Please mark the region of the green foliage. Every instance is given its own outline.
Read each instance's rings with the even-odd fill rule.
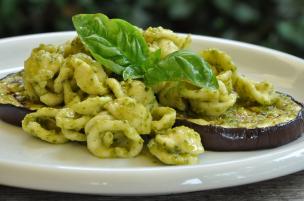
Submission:
[[[72,20],[75,28],[79,36],[83,43],[88,49],[96,60],[102,64],[111,71],[115,73],[123,76],[124,80],[129,79],[142,78],[148,84],[153,85],[165,81],[186,81],[191,83],[200,87],[205,87],[218,88],[218,83],[209,66],[201,57],[196,54],[186,50],[177,51],[160,60],[160,49],[155,52],[150,52],[143,36],[138,28],[123,20],[119,19],[110,19],[104,14],[98,13],[96,14],[81,14],[73,16]]]
[[[207,62],[202,59],[201,57],[196,54],[186,50],[180,50],[170,54],[151,68],[150,67],[145,75],[145,80],[147,84],[151,85],[165,81],[184,81],[189,82],[197,86],[201,87],[214,88],[218,88],[218,84],[216,79],[212,71]]]
[[[82,41],[90,51],[96,60],[112,71],[118,74],[122,74],[127,75],[124,72],[125,69],[129,69],[133,72],[128,74],[127,78],[137,78],[143,76],[143,70],[139,68],[144,66],[149,55],[148,47],[140,31],[134,26],[123,20],[117,19],[110,19],[104,15],[99,13],[97,14],[81,14],[73,17],[73,22],[79,36]]]
[[[26,0],[21,1],[15,0],[0,0],[0,37],[32,33],[69,30],[73,29],[71,18],[74,15],[80,13],[92,13],[101,12],[106,14],[111,17],[122,18],[136,25],[144,28],[148,26],[161,26],[173,29],[174,31],[215,36],[238,40],[257,44],[281,50],[304,58],[304,0],[250,0],[246,1],[236,0],[215,0],[211,1],[203,0],[110,0],[103,1],[99,0]]]

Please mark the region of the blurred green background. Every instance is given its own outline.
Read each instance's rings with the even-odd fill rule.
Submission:
[[[93,13],[100,12],[104,13],[110,17],[116,17],[125,19],[138,26],[145,28],[149,26],[161,26],[172,29],[177,32],[182,32],[206,35],[243,41],[273,48],[279,50],[304,58],[304,0],[248,0],[246,1],[236,0],[139,0],[29,0],[0,0],[0,38],[17,35],[45,32],[72,30],[71,16],[78,13]]]

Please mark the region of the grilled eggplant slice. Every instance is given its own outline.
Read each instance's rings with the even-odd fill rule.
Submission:
[[[25,115],[36,110],[37,108],[42,107],[38,104],[34,104],[26,98],[25,93],[23,82],[23,72],[21,71],[19,72],[10,74],[0,80],[0,118],[4,121],[14,125],[21,126],[21,122]]]
[[[25,116],[29,113],[33,112],[34,111],[23,107],[18,107],[8,104],[0,104],[0,119],[10,124],[15,125],[20,127],[22,126],[21,123]]]
[[[204,147],[208,150],[219,151],[235,151],[254,150],[272,148],[283,145],[296,139],[304,132],[304,110],[303,105],[287,95],[279,93],[279,99],[276,105],[272,106],[244,106],[241,104],[237,104],[232,108],[223,116],[221,116],[215,120],[209,119],[198,119],[197,117],[181,115],[180,114],[176,122],[176,126],[183,125],[190,127],[200,133]]]

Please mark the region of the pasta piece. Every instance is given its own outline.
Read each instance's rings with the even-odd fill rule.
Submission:
[[[100,112],[98,115],[94,116],[91,120],[90,118],[90,121],[88,121],[85,127],[86,132],[87,131],[90,131],[91,128],[97,124],[97,123],[102,121],[103,120],[114,120],[114,118],[110,113],[106,111],[104,111]]]
[[[84,128],[86,124],[91,118],[90,116],[82,116],[78,114],[70,108],[64,108],[60,110],[56,116],[56,125],[62,129],[62,132],[64,136],[68,139],[72,141],[84,141],[86,140],[86,136],[84,132]]]
[[[73,74],[73,69],[70,69],[72,68],[66,66],[67,61],[66,63],[65,61],[65,63],[60,69],[60,71],[54,82],[54,91],[57,93],[62,93],[64,86],[63,88],[63,83],[68,82],[71,78],[72,80]]]
[[[174,42],[177,47],[180,48],[185,48],[190,45],[191,41],[191,37],[189,35],[185,36],[181,36],[175,33],[171,30],[162,28],[163,27],[149,27],[148,29],[143,32],[144,37],[147,43],[151,43],[154,41],[165,38],[165,39],[169,39]]]
[[[122,120],[127,120],[131,126],[135,128],[139,134],[149,134],[151,131],[151,126],[152,118],[150,113],[146,107],[139,103],[134,99],[129,97],[122,97],[110,102],[105,105],[105,107],[110,114],[117,119]]]
[[[218,102],[220,101],[206,102],[202,102],[198,100],[191,100],[190,102],[192,110],[197,113],[204,115],[211,116],[219,116],[235,104],[237,97],[238,96],[234,93],[231,93],[227,98],[227,100],[226,101]]]
[[[219,86],[219,91],[220,95],[218,99],[213,100],[209,101],[202,101],[198,99],[189,100],[191,107],[191,109],[195,112],[203,115],[214,116],[218,116],[222,114],[227,110],[234,105],[237,99],[237,95],[235,92],[229,93],[225,85],[222,81],[218,80]]]
[[[84,115],[95,115],[102,111],[104,105],[112,100],[112,98],[107,96],[102,96],[104,97],[90,97],[83,101],[72,105],[71,107],[76,113]]]
[[[58,109],[50,108],[41,108],[36,112],[26,115],[22,122],[22,127],[24,131],[32,135],[50,143],[53,143],[58,144],[67,142],[68,140],[62,133],[60,128],[56,125],[55,117],[59,111]]]
[[[187,36],[180,36],[177,34],[168,29],[165,29],[161,27],[154,27],[156,28],[149,27],[148,29],[143,32],[144,37],[146,41],[148,44],[150,51],[154,52],[155,51],[159,49],[161,49],[161,56],[162,58],[166,56],[171,53],[187,47],[191,43],[191,39],[189,35]]]
[[[158,94],[159,103],[165,106],[172,107],[177,109],[181,111],[185,111],[187,108],[187,104],[185,99],[181,96],[180,91],[181,86],[180,83],[176,82],[166,82],[166,83],[163,87]]]
[[[184,126],[179,126],[156,135],[155,138],[149,141],[148,146],[150,152],[161,161],[166,164],[175,165],[192,164],[197,163],[198,159],[198,155],[204,152],[204,149],[201,143],[201,139],[199,134],[192,129]]]
[[[201,101],[209,101],[216,100],[219,98],[220,94],[218,90],[214,89],[204,88],[200,88],[191,84],[185,83],[184,83],[180,89],[180,94],[183,98],[200,100]]]
[[[72,41],[69,41],[65,43],[63,47],[64,53],[64,57],[69,57],[67,56],[73,55],[79,53],[84,53],[90,55],[89,51],[85,48],[81,41],[79,37],[75,37]]]
[[[176,117],[176,111],[173,109],[169,107],[158,107],[152,110],[152,112],[153,121],[152,122],[152,129],[155,133],[156,132],[163,130],[166,130],[170,128],[174,125]]]
[[[112,78],[108,78],[106,81],[107,86],[110,88],[116,98],[126,97],[124,96],[126,96],[122,87],[120,83],[116,79]]]
[[[48,46],[42,45],[35,49],[25,63],[24,77],[25,83],[25,90],[30,98],[35,101],[40,101],[46,105],[54,107],[64,103],[68,105],[81,101],[82,98],[80,94],[80,90],[90,95],[104,95],[108,93],[108,88],[103,84],[107,76],[100,65],[88,55],[81,53],[72,55],[65,59],[63,56],[63,52],[59,50],[61,48],[54,46]]]
[[[51,107],[53,107],[59,105],[63,102],[63,95],[61,94],[51,93],[47,93],[41,96],[40,97],[40,101],[45,104]]]
[[[217,80],[221,80],[225,85],[229,93],[231,93],[233,90],[233,86],[235,79],[235,74],[237,73],[230,71],[232,70],[227,70],[222,72],[216,76]]]
[[[57,47],[50,45],[41,45],[33,50],[30,57],[25,61],[23,79],[24,77],[24,81],[25,91],[28,97],[35,101],[39,101],[40,97],[48,93],[54,93],[53,88],[50,84],[50,82],[59,71],[64,59],[62,54],[58,52]]]
[[[138,102],[142,104],[148,108],[150,110],[151,110],[156,107],[157,107],[158,104],[155,96],[152,89],[146,86],[145,85],[143,82],[136,80],[129,80],[122,82],[122,86],[127,96],[128,96],[135,99]]]
[[[235,88],[237,92],[242,99],[254,102],[257,102],[262,105],[270,105],[274,103],[277,99],[277,96],[275,92],[271,83],[265,81],[261,82],[255,82],[243,76],[239,75],[238,74],[237,79],[235,84]]]
[[[202,51],[201,53],[200,53],[205,60],[210,64],[214,73],[214,74],[218,75],[220,73],[224,71],[228,71],[229,70],[233,72],[236,71],[236,67],[231,58],[231,57],[224,52],[217,49],[211,49],[213,48]]]
[[[143,140],[137,132],[135,128],[131,127],[127,121],[117,120],[113,120],[105,119],[103,115],[101,115],[93,119],[94,124],[89,122],[85,129],[87,136],[87,145],[90,152],[94,155],[101,158],[117,158],[115,157],[124,158],[128,158],[133,157],[137,155],[141,152],[143,145]]]
[[[153,42],[151,45],[152,48],[154,49],[159,48],[161,51],[161,58],[163,58],[172,53],[179,50],[179,48],[174,42],[169,39],[159,39],[159,41],[157,42]]]
[[[83,132],[84,131],[79,131],[64,129],[62,129],[62,132],[64,136],[68,139],[72,141],[85,142],[87,137],[86,136]]]
[[[78,114],[70,108],[62,108],[64,109],[60,109],[60,110],[56,116],[56,125],[61,128],[64,129],[76,130],[78,131],[84,128],[86,124],[91,118],[92,117],[86,116],[82,116]]]
[[[95,61],[91,59],[91,57],[81,53],[72,56],[73,58],[71,62],[75,70],[74,73],[74,77],[77,83],[77,84],[81,90],[91,95],[103,95],[109,92],[107,88],[104,84],[105,78],[106,80],[106,75],[102,67]]]
[[[64,103],[67,105],[72,105],[75,103],[79,102],[84,98],[85,93],[91,95],[104,95],[108,93],[108,90],[104,83],[107,77],[106,73],[104,72],[102,67],[94,60],[90,57],[82,53],[77,54],[67,57],[57,77],[54,81],[54,89],[58,94],[63,92],[64,96]]]
[[[63,85],[63,89],[64,101],[65,105],[72,105],[76,103],[80,102],[83,97],[83,93],[82,95],[81,90],[78,90],[78,92],[74,92],[71,86],[71,83],[67,80],[65,81],[64,81]]]
[[[155,94],[158,94],[160,92],[166,87],[167,83],[168,82],[163,81],[165,82],[161,82],[156,84],[152,86],[152,88]]]

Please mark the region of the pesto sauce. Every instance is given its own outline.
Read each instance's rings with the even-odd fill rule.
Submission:
[[[204,117],[189,119],[188,120],[194,123],[202,125],[213,125],[220,126],[228,128],[260,128],[272,126],[282,123],[288,122],[296,118],[298,114],[301,109],[301,106],[292,100],[289,96],[282,94],[278,94],[278,98],[276,102],[272,105],[268,106],[256,105],[251,105],[245,102],[238,101],[235,105],[226,111],[225,113],[218,117]]]

